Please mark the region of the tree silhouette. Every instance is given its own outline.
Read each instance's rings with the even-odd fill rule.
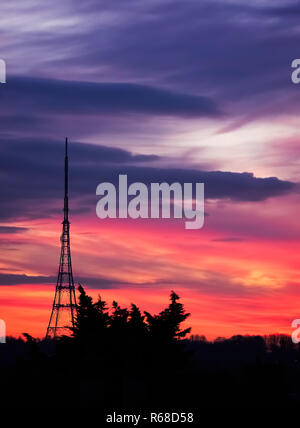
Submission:
[[[157,315],[152,316],[149,312],[145,312],[148,325],[149,325],[149,329],[152,336],[164,342],[169,342],[176,339],[183,338],[190,332],[191,328],[187,328],[182,331],[180,328],[181,323],[185,321],[190,314],[185,312],[183,304],[178,302],[179,296],[172,290],[170,297],[171,302],[168,307]]]
[[[162,311],[157,315],[152,315],[146,311],[144,316],[136,305],[132,303],[130,309],[120,307],[116,301],[113,301],[111,314],[109,312],[106,303],[99,295],[98,300],[94,303],[92,298],[86,294],[84,288],[80,285],[78,289],[80,293],[78,311],[75,321],[75,327],[71,328],[73,337],[78,340],[82,340],[86,342],[92,341],[94,342],[103,339],[103,335],[106,334],[116,341],[125,341],[129,336],[139,338],[148,336],[164,343],[169,343],[183,338],[190,332],[191,328],[181,329],[181,323],[185,321],[190,314],[185,312],[183,304],[179,302],[179,297],[173,290],[170,295],[170,303],[167,308]]]
[[[80,294],[77,315],[75,321],[75,326],[71,330],[74,338],[78,340],[91,343],[104,338],[103,336],[110,323],[110,318],[106,304],[99,295],[97,302],[94,303],[92,298],[86,294],[84,289],[81,285],[77,288]]]

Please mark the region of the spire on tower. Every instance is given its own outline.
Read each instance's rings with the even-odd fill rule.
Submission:
[[[68,214],[69,209],[68,202],[68,139],[66,136],[65,145],[65,180],[64,199],[64,222],[68,222]]]

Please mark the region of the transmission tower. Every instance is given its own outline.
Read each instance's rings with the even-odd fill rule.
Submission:
[[[74,327],[75,317],[77,313],[77,307],[74,282],[72,270],[70,246],[70,229],[68,199],[68,140],[66,137],[65,146],[65,179],[64,184],[65,188],[64,199],[64,218],[62,223],[61,248],[59,267],[57,280],[54,299],[46,336],[48,338],[55,338],[70,333],[69,327]]]

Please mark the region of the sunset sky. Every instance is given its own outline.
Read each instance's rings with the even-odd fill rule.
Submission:
[[[159,313],[168,303],[169,292],[173,289],[180,295],[191,316],[187,322],[194,334],[204,334],[210,339],[237,334],[291,333],[291,321],[300,317],[300,195],[299,191],[300,169],[300,86],[291,82],[291,61],[300,57],[299,2],[223,0],[165,0],[63,1],[12,0],[0,4],[0,57],[7,63],[7,84],[0,84],[0,202],[0,318],[6,322],[8,335],[18,336],[24,331],[41,337],[45,334],[52,304],[59,259],[63,198],[64,138],[69,137],[71,243],[74,280],[83,284],[95,298],[99,293],[109,304],[116,299],[122,306],[134,302],[143,310]],[[96,186],[103,181],[115,182],[120,173],[127,174],[130,182],[205,182],[205,224],[201,230],[186,230],[181,219],[100,220],[96,215]]]

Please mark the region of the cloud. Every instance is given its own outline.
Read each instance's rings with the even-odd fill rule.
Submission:
[[[106,145],[123,146],[127,147],[136,142],[140,145],[153,143],[155,138],[174,132],[174,124],[175,118],[180,121],[206,119],[213,119],[221,116],[220,109],[211,97],[187,93],[173,89],[169,89],[147,84],[136,84],[128,82],[108,82],[104,83],[23,77],[10,77],[9,83],[1,86],[0,101],[5,107],[0,114],[0,122],[3,135],[36,137],[45,136],[49,138],[59,138],[63,135],[76,136],[76,138],[91,136],[105,136]],[[116,142],[112,144],[115,138]]]
[[[0,286],[9,286],[31,284],[55,284],[57,279],[55,276],[39,275],[13,274],[0,273]],[[92,288],[103,288],[101,289],[110,288],[117,288],[122,285],[126,285],[126,283],[121,281],[108,278],[100,277],[76,277],[76,287],[78,282],[85,286]]]
[[[0,23],[5,32],[7,45],[3,47],[2,54],[8,63],[8,84],[1,89],[1,100],[7,106],[0,119],[6,131],[47,135],[57,134],[65,129],[79,136],[123,133],[122,141],[126,141],[124,132],[139,131],[153,138],[154,129],[162,132],[162,118],[211,118],[226,121],[220,126],[221,132],[243,126],[252,121],[285,114],[295,114],[300,111],[300,104],[295,85],[291,84],[291,60],[297,56],[298,46],[297,1],[292,1],[283,6],[276,2],[253,3],[203,0],[191,0],[187,2],[166,0],[147,2],[130,1],[130,5],[119,0],[112,3],[91,0],[80,6],[72,0],[63,3],[53,0],[51,9],[30,1],[21,8],[16,0],[12,0],[10,6],[1,5]],[[142,129],[136,114],[146,117]],[[154,126],[146,121],[153,116],[157,119]],[[222,34],[222,44],[215,35]],[[173,124],[171,131],[181,124]],[[220,110],[227,115],[219,116]]]
[[[168,90],[146,85],[129,83],[98,83],[29,78],[11,77],[9,83],[1,91],[1,101],[6,107],[6,112],[19,110],[22,115],[24,111],[39,115],[46,114],[54,115],[65,114],[95,115],[116,114],[140,114],[164,116],[197,117],[218,116],[219,112],[217,106],[210,98],[197,95],[184,94],[173,90]]]
[[[12,285],[29,284],[35,284],[52,283],[56,282],[56,278],[55,277],[47,276],[34,276],[22,274],[2,274],[1,272],[0,277],[0,285],[4,285],[8,286]]]
[[[271,16],[276,16],[279,18],[283,18],[286,14],[295,20],[297,20],[297,16],[300,12],[300,8],[299,4],[292,1],[291,0],[290,4],[282,6],[282,5],[277,6],[277,5],[273,6],[273,5],[266,7],[261,8],[260,10],[263,14]]]
[[[0,234],[13,234],[25,232],[29,230],[29,229],[25,227],[9,226],[1,226],[0,224]]]
[[[252,287],[230,278],[226,275],[212,271],[202,271],[203,275],[203,279],[198,280],[187,275],[180,277],[180,274],[174,278],[163,278],[148,282],[141,282],[137,283],[124,281],[107,277],[90,277],[74,276],[75,288],[80,284],[89,289],[103,290],[108,289],[119,289],[142,288],[155,290],[164,288],[168,289],[185,287],[191,290],[196,290],[206,294],[215,294],[219,296],[226,296],[245,297],[253,295],[266,295],[270,292],[266,287],[262,286]],[[14,274],[0,273],[0,286],[35,285],[55,285],[57,278],[54,276],[37,276],[22,274]],[[274,292],[271,289],[271,294]]]
[[[70,144],[70,190],[73,207],[81,212],[94,211],[96,202],[95,189],[100,182],[111,182],[117,184],[119,174],[127,174],[129,183],[134,182],[142,182],[148,185],[152,182],[174,182],[187,183],[205,182],[205,198],[210,199],[230,199],[234,201],[251,201],[255,202],[297,191],[296,183],[281,180],[276,177],[258,178],[251,173],[238,173],[226,171],[206,171],[191,169],[148,166],[150,162],[159,160],[158,156],[133,154],[122,149],[116,149],[76,142]],[[0,165],[2,172],[0,196],[2,202],[1,217],[5,219],[46,217],[61,211],[61,200],[63,193],[63,156],[64,144],[58,141],[20,140],[7,139],[1,141],[0,150]]]
[[[47,164],[51,166],[55,165],[59,166],[64,159],[64,140],[60,141],[47,138],[41,138],[37,139],[31,138],[22,138],[0,137],[0,144],[2,147],[1,151],[4,158],[3,167],[6,161],[10,160],[12,165],[23,162],[25,168],[28,162],[37,168],[41,165],[46,168]],[[135,154],[121,148],[110,147],[102,145],[91,144],[72,141],[69,145],[71,152],[70,154],[73,164],[80,165],[114,164],[134,164],[147,163],[160,160],[159,156],[152,154],[147,155],[141,154]]]
[[[131,283],[123,281],[117,279],[109,278],[101,276],[97,277],[81,276],[77,276],[74,278],[75,282],[75,288],[80,284],[87,288],[96,289],[103,289],[118,288],[132,286],[152,286],[157,284],[155,283]],[[0,273],[0,286],[10,286],[32,284],[30,285],[39,284],[39,285],[46,284],[55,284],[57,280],[56,276],[38,275],[14,274]]]
[[[223,237],[225,238],[219,238],[211,240],[214,242],[243,242],[244,240],[243,238],[235,237]]]
[[[27,102],[31,108],[37,108],[37,102],[43,106],[48,99],[50,111],[55,104],[59,112],[69,110],[75,112],[80,110],[79,95],[83,95],[82,104],[86,111],[127,111],[163,115],[170,108],[169,114],[177,116],[216,115],[216,106],[209,101],[212,94],[222,108],[229,105],[232,116],[281,114],[286,109],[300,108],[296,96],[293,103],[288,102],[295,89],[290,81],[290,63],[298,51],[297,28],[297,13],[299,6],[295,0],[283,6],[273,2],[246,4],[242,1],[232,2],[206,0],[183,2],[179,0],[165,0],[141,3],[132,1],[124,7],[124,2],[120,0],[110,3],[91,0],[79,6],[72,0],[63,3],[53,0],[51,8],[29,6],[20,8],[19,3],[13,0],[14,7],[1,6],[7,45],[3,47],[3,55],[8,58],[9,70],[12,75],[31,76],[28,80],[20,77],[16,80],[8,74],[9,86],[20,90],[20,99],[30,91],[32,95]],[[216,29],[222,36],[222,44],[216,36]],[[72,80],[68,84],[60,80]],[[45,78],[34,80],[33,76]],[[280,104],[276,102],[281,93]],[[71,99],[76,101],[70,106]],[[36,98],[36,91],[41,95]]]

